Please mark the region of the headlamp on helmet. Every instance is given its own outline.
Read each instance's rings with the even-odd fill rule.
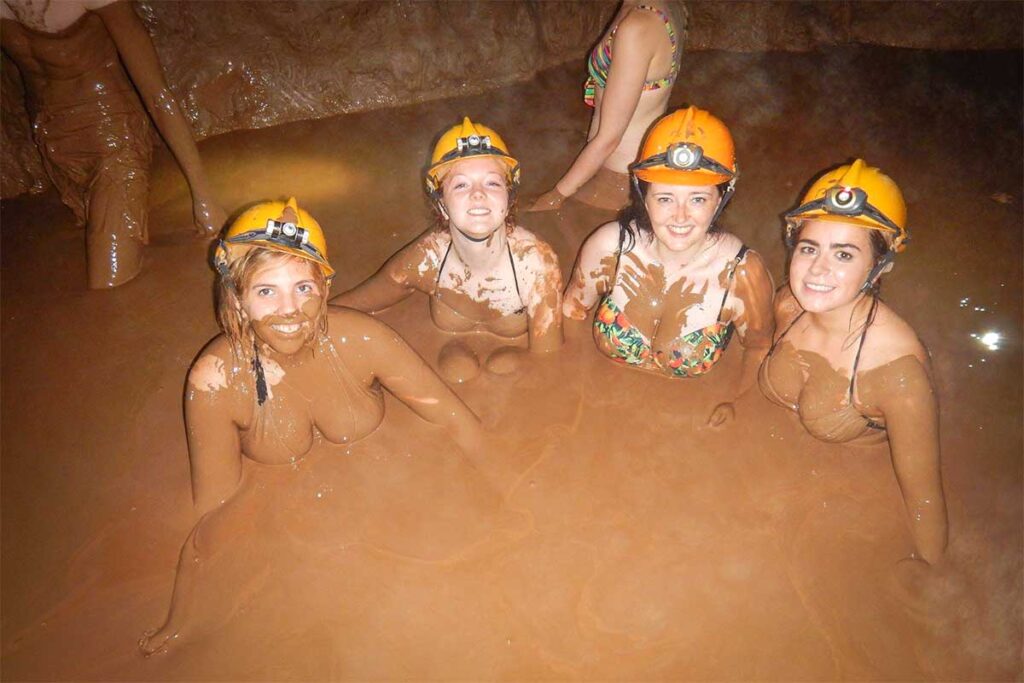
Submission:
[[[304,228],[298,226],[292,222],[284,222],[268,218],[264,234],[265,239],[286,246],[298,249],[302,249],[309,242],[309,232]]]
[[[802,205],[786,214],[787,219],[794,221],[812,211],[821,210],[828,214],[849,217],[863,216],[874,221],[887,230],[899,234],[908,232],[897,225],[869,202],[867,192],[861,188],[841,186],[836,186],[828,189],[822,197]]]
[[[703,169],[732,178],[736,177],[734,172],[710,157],[704,155],[703,149],[700,145],[690,142],[679,142],[669,145],[664,153],[654,155],[635,164],[630,168],[634,171],[657,166],[664,166],[677,170],[692,171]]]

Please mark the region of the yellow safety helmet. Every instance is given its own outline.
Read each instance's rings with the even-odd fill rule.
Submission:
[[[733,138],[724,123],[712,114],[693,106],[664,115],[650,130],[644,140],[638,161],[629,167],[635,178],[643,181],[679,185],[717,185],[728,182],[733,183],[738,175]]]
[[[841,166],[824,174],[814,182],[803,198],[800,205],[785,215],[787,243],[791,241],[795,231],[802,221],[810,219],[847,223],[883,232],[891,251],[898,253],[903,250],[910,236],[906,226],[907,212],[905,201],[900,190],[893,180],[876,168],[868,166],[861,158],[851,164]]]
[[[520,170],[518,161],[509,154],[508,147],[498,133],[485,125],[473,123],[468,117],[464,117],[463,122],[448,129],[436,143],[425,179],[427,190],[431,195],[437,196],[440,192],[441,182],[451,165],[462,159],[477,156],[494,156],[506,164],[509,182],[513,188],[519,184]]]
[[[333,278],[335,271],[329,264],[325,237],[321,226],[308,212],[299,208],[296,200],[293,196],[287,202],[269,201],[259,203],[246,210],[233,221],[218,246],[214,259],[218,271],[225,274],[230,263],[253,247],[262,247],[312,261],[319,266],[328,282]]]

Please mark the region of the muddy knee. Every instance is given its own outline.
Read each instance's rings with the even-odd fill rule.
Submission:
[[[439,372],[444,379],[451,383],[461,383],[471,380],[479,374],[480,370],[479,357],[465,344],[457,339],[447,343],[442,349],[438,357],[438,364]]]

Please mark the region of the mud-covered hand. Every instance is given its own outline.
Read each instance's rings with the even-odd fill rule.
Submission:
[[[227,215],[219,203],[210,194],[193,191],[193,217],[195,231],[201,236],[212,237],[218,235],[227,220]]]
[[[643,331],[653,331],[657,328],[663,308],[665,282],[664,269],[656,263],[646,267],[634,253],[626,254],[626,262],[622,269],[620,280],[623,290],[628,297],[624,312],[631,322]]]
[[[717,405],[710,414],[706,424],[710,427],[715,428],[721,427],[735,419],[735,407],[733,402],[724,402]]]
[[[555,188],[541,195],[527,210],[529,212],[536,212],[556,210],[560,209],[567,198]]]

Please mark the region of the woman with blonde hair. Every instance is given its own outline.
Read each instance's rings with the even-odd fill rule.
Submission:
[[[463,382],[478,374],[480,364],[476,352],[467,346],[470,337],[481,333],[499,339],[499,348],[490,350],[484,367],[501,375],[517,366],[520,349],[510,343],[525,336],[529,352],[542,355],[557,350],[562,344],[561,303],[562,280],[557,257],[548,244],[515,222],[515,202],[519,179],[519,164],[498,132],[467,118],[447,130],[436,143],[425,180],[437,217],[436,224],[391,257],[375,274],[354,288],[334,298],[330,303],[372,313],[386,309],[418,291],[428,294],[431,318],[439,328],[456,336],[441,353],[440,369],[449,381]]]
[[[145,652],[158,651],[185,625],[198,560],[216,550],[232,529],[230,506],[224,505],[239,489],[244,458],[265,465],[291,464],[305,457],[319,437],[333,444],[350,444],[372,433],[383,421],[384,388],[428,422],[443,427],[464,450],[473,451],[481,436],[478,420],[470,410],[390,327],[361,312],[327,308],[326,299],[334,270],[329,264],[323,230],[314,218],[293,200],[262,202],[242,213],[229,228],[214,257],[218,276],[218,317],[223,331],[203,349],[188,374],[184,405],[194,505],[200,518],[182,549],[171,608],[165,625],[145,637],[140,645]]]

